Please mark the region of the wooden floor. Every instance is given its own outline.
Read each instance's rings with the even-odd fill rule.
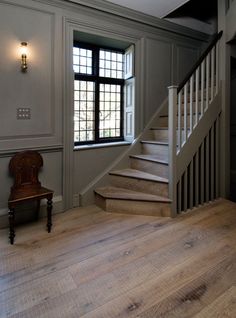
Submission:
[[[223,318],[236,317],[236,204],[225,200],[220,201],[175,219],[171,219],[106,213],[95,207],[77,209],[55,216],[53,231],[50,235],[45,230],[44,220],[16,228],[16,242],[14,246],[8,245],[7,230],[0,230],[0,317],[55,318],[67,317],[100,318],[126,318],[134,317],[145,318],[166,317]]]

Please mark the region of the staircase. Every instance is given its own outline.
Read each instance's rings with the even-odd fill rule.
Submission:
[[[129,213],[136,214],[160,216],[170,216],[170,206],[168,178],[168,143],[166,139],[166,135],[168,132],[168,127],[162,127],[160,128],[153,128],[150,130],[153,138],[149,140],[141,140],[142,148],[141,154],[133,155],[130,156],[130,167],[126,169],[118,170],[110,172],[110,186],[99,188],[95,190],[96,204],[103,208],[105,210],[111,212]]]
[[[174,216],[206,202],[212,201],[218,197],[219,177],[219,145],[220,95],[218,67],[218,42],[222,33],[219,33],[214,39],[200,59],[179,87],[173,86],[169,88],[169,95],[168,106],[162,115],[156,119],[156,125],[148,128],[140,139],[141,149],[140,153],[129,155],[129,167],[109,172],[109,185],[95,189],[95,203],[106,211],[124,213],[158,216]]]

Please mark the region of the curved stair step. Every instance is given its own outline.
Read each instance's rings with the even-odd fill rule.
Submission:
[[[112,185],[118,187],[127,189],[131,189],[135,191],[157,195],[165,197],[168,197],[168,179],[164,178],[138,170],[134,169],[122,169],[124,170],[112,171],[109,173],[111,182]]]
[[[168,165],[168,161],[166,157],[164,160],[162,156],[156,154],[154,155],[147,154],[143,154],[141,155],[131,155],[130,158],[130,165],[132,169],[140,170],[145,172],[159,176],[164,178],[168,178],[169,169]]]
[[[132,178],[145,180],[150,181],[165,183],[167,183],[170,181],[166,178],[165,178],[148,173],[139,170],[133,169],[121,169],[123,170],[111,171],[110,174],[112,175],[125,176]]]
[[[144,215],[161,216],[170,216],[170,205],[171,201],[167,198],[155,195],[148,194],[121,188],[108,186],[108,187],[99,188],[95,190],[95,200],[96,204],[106,211],[110,212],[123,213]]]

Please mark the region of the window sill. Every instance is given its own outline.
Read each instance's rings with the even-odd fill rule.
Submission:
[[[93,144],[77,146],[74,147],[74,151],[83,150],[90,150],[100,148],[106,148],[110,147],[125,146],[133,144],[130,142],[125,141],[121,141],[119,142],[113,142],[107,143]]]

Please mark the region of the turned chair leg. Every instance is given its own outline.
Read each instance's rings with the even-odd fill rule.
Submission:
[[[15,211],[13,208],[10,208],[8,213],[9,223],[9,235],[10,243],[13,244],[14,244],[14,240],[15,234],[14,227]]]
[[[49,234],[51,232],[52,222],[52,208],[53,204],[52,203],[52,199],[48,199],[47,202],[47,229]]]

